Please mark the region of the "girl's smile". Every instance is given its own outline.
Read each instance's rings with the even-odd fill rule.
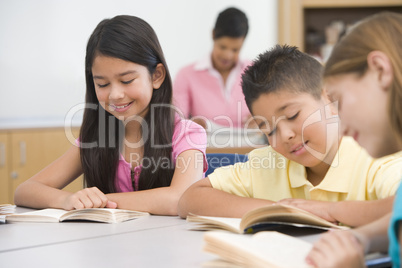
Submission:
[[[130,108],[133,103],[134,102],[131,102],[127,104],[109,104],[109,108],[114,111],[122,113],[126,111]]]
[[[144,117],[148,111],[149,103],[150,103],[154,87],[151,75],[146,67],[132,62],[116,58],[100,55],[95,57],[92,70],[96,94],[99,102],[103,108],[116,117],[125,120],[131,116],[137,116]]]

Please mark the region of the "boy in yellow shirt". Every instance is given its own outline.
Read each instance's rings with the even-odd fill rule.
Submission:
[[[179,203],[179,215],[185,218],[189,212],[201,215],[232,217],[240,217],[249,210],[288,198],[296,198],[321,201],[316,203],[317,208],[331,215],[330,219],[353,226],[357,226],[370,221],[387,213],[384,207],[391,211],[393,198],[401,179],[402,163],[402,153],[397,153],[374,161],[352,138],[340,135],[336,104],[331,103],[322,87],[321,79],[322,65],[310,56],[299,51],[294,47],[278,45],[271,50],[261,54],[245,72],[242,77],[242,86],[246,102],[258,127],[268,138],[270,146],[254,150],[250,153],[248,162],[220,168],[205,178],[192,185],[183,195]],[[371,202],[369,207],[364,202],[349,202],[349,200],[379,200]],[[376,204],[380,206],[382,210],[375,210]]]

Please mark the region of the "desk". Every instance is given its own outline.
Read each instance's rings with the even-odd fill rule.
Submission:
[[[189,231],[190,224],[178,217],[162,216],[152,216],[137,219],[116,224],[109,224],[86,222],[40,223],[26,223],[0,224],[0,267],[145,267],[201,267],[204,262],[216,259],[216,256],[202,251],[203,241],[203,232],[195,231]],[[17,213],[24,212],[28,209],[17,208]],[[305,238],[313,240],[317,238],[312,236]]]
[[[203,241],[203,232],[195,231],[189,231],[190,224],[178,217],[160,216],[151,216],[115,224],[109,224],[85,222],[45,223],[26,223],[0,224],[0,267],[131,267],[202,267],[203,263],[216,259],[216,256],[202,251]],[[319,235],[309,235],[302,238],[310,243],[315,241]],[[27,209],[17,208],[17,212],[23,212]]]

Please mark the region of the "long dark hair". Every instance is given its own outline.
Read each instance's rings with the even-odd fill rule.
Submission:
[[[87,45],[85,63],[86,87],[86,107],[80,132],[80,152],[85,181],[88,187],[97,186],[103,193],[111,193],[117,191],[115,184],[116,173],[124,137],[124,123],[102,108],[98,101],[95,91],[92,72],[93,61],[97,55],[109,56],[136,63],[146,67],[152,76],[158,63],[162,63],[166,70],[166,76],[160,88],[153,91],[148,111],[143,120],[147,123],[142,125],[142,130],[144,141],[143,159],[152,159],[156,161],[149,161],[149,165],[143,167],[140,175],[139,190],[170,186],[174,170],[172,158],[172,140],[174,125],[174,114],[170,106],[172,99],[172,84],[171,79],[164,55],[155,32],[149,24],[138,17],[123,15],[101,21],[95,29],[90,37]],[[157,166],[158,159],[169,159],[169,165]],[[161,148],[155,148],[152,143],[162,145]],[[143,135],[153,135],[152,139]],[[151,109],[156,103],[158,108]]]

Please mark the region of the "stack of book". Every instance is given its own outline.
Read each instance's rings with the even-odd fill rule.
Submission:
[[[15,213],[15,205],[7,204],[0,204],[0,223],[4,223],[6,215],[10,215],[14,213]]]
[[[15,211],[15,207],[16,207],[15,205],[7,204],[0,204],[0,215],[9,215],[14,213]]]

